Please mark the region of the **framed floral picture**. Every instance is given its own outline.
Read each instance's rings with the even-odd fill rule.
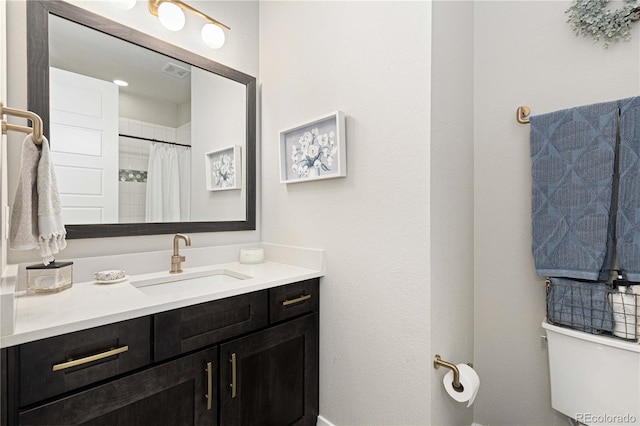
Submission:
[[[237,145],[205,153],[206,188],[209,191],[232,190],[241,188],[241,145]]]
[[[346,177],[346,162],[345,117],[343,112],[339,111],[332,114],[324,116],[310,122],[279,132],[280,154],[280,183],[293,183],[340,177]]]

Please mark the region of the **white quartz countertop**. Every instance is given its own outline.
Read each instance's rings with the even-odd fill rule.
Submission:
[[[207,269],[224,269],[249,276],[242,280],[217,281],[205,290],[184,290],[155,295],[149,295],[132,285],[129,280],[116,283],[100,284],[94,281],[74,282],[72,287],[59,293],[40,295],[27,295],[24,291],[18,293],[15,299],[16,304],[16,319],[14,333],[0,338],[0,347],[7,347],[58,335],[201,303],[229,297],[322,276],[323,270],[309,268],[271,261],[267,261],[261,264],[242,264],[234,262],[206,266]],[[211,277],[194,278],[194,280],[204,280]],[[189,269],[197,271],[199,267]]]

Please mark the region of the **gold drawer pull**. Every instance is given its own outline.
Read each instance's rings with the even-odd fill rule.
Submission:
[[[57,371],[77,366],[119,354],[128,351],[129,347],[127,346],[122,346],[122,347],[110,350],[105,352],[75,360],[70,360],[64,363],[53,365],[52,371]]]
[[[237,392],[237,372],[236,357],[236,353],[232,353],[231,355],[232,373],[231,385],[230,385],[232,392],[231,398],[236,398]]]
[[[206,370],[207,374],[207,393],[206,397],[207,401],[207,410],[211,410],[212,406],[212,401],[213,397],[212,392],[212,372],[213,374],[212,362],[207,362],[207,366]]]
[[[282,306],[287,306],[301,302],[302,302],[311,298],[313,296],[309,295],[303,295],[299,297],[294,299],[288,300],[284,300],[282,304],[284,305]]]

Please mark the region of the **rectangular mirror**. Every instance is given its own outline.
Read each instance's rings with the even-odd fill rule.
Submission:
[[[255,229],[255,78],[60,1],[33,1],[28,3],[29,109],[43,117],[45,135],[49,138],[58,181],[68,238],[81,238],[187,232],[206,232]],[[212,182],[229,189],[211,191]],[[113,79],[125,80],[129,86],[118,86]],[[232,156],[226,155],[228,147],[236,147]]]

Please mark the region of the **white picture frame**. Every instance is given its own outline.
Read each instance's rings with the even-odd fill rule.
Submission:
[[[241,189],[242,180],[241,165],[241,145],[234,145],[229,147],[207,152],[205,155],[205,171],[206,187],[207,191],[217,191]]]
[[[347,172],[346,164],[345,114],[341,110],[321,117],[314,120],[279,132],[280,183],[295,183],[342,177],[346,177]]]

